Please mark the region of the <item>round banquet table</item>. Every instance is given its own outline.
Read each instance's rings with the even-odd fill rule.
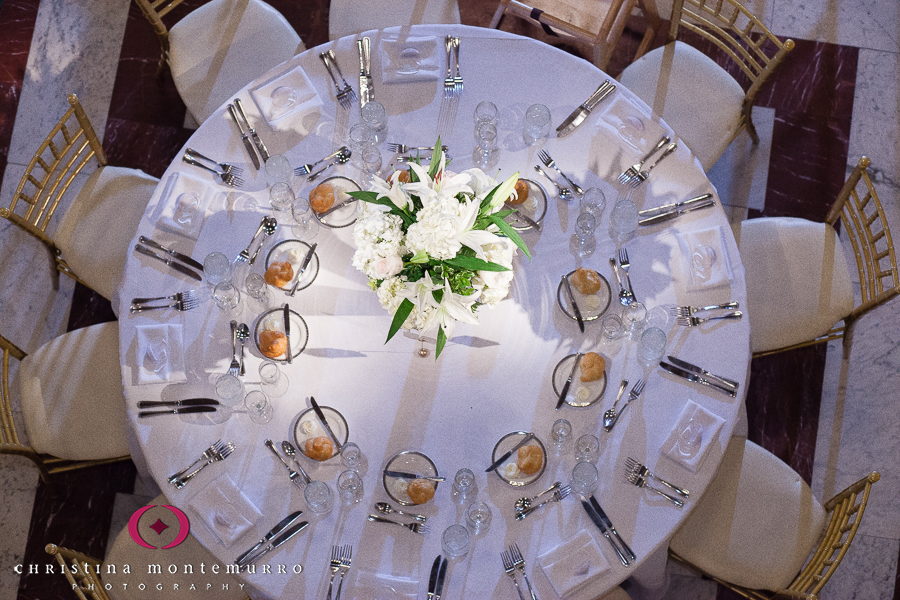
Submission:
[[[542,147],[583,187],[600,187],[609,201],[597,230],[597,251],[582,260],[569,250],[579,206],[550,194],[541,231],[522,231],[532,260],[518,252],[510,295],[493,310],[481,309],[479,326],[459,325],[438,360],[418,356],[419,341],[400,335],[384,344],[391,319],[352,262],[352,227],[317,230],[319,272],[312,285],[290,298],[273,289],[276,304],[286,301],[308,324],[309,340],[304,352],[283,370],[290,382],[289,392],[275,399],[272,421],[258,426],[242,411],[138,418],[137,402],[215,396],[215,378],[226,371],[231,359],[230,318],[216,307],[206,286],[135,252],[129,257],[120,291],[120,349],[133,455],[172,502],[190,516],[194,536],[226,565],[291,511],[302,509],[311,526],[260,561],[255,575],[240,574],[261,598],[324,596],[331,544],[353,544],[353,561],[344,590],[344,598],[375,598],[375,590],[394,589],[396,598],[425,595],[431,561],[441,550],[441,532],[451,524],[465,522],[463,510],[451,497],[452,477],[464,466],[475,471],[480,498],[493,508],[490,531],[475,538],[467,556],[450,561],[445,597],[513,598],[516,590],[503,572],[499,552],[517,542],[540,598],[557,598],[537,559],[583,531],[594,539],[605,562],[573,598],[595,598],[657,559],[647,581],[659,583],[666,544],[710,484],[738,418],[746,391],[750,357],[748,320],[715,322],[689,329],[667,322],[667,352],[741,382],[735,398],[637,363],[635,341],[598,347],[599,321],[587,322],[584,335],[556,303],[560,276],[582,265],[594,269],[613,283],[612,310],[621,310],[609,261],[616,248],[607,233],[610,210],[620,192],[615,178],[660,137],[652,131],[672,131],[654,115],[645,120],[649,139],[627,144],[602,111],[620,97],[650,114],[648,107],[621,86],[570,136],[527,146],[521,136],[522,114],[534,102],[549,106],[554,128],[608,76],[589,63],[536,41],[493,30],[459,26],[418,26],[370,32],[375,93],[389,114],[389,141],[426,146],[434,143],[443,96],[443,36],[460,36],[464,91],[454,106],[455,126],[443,134],[457,172],[472,166],[472,111],[481,100],[492,100],[500,109],[500,160],[490,174],[502,179],[517,171],[551,191],[552,186],[533,170]],[[163,177],[137,232],[200,259],[215,250],[236,258],[269,210],[265,171],[255,172],[224,106],[200,126],[187,145],[207,155],[244,167],[244,188],[226,188],[211,175],[176,160]],[[634,293],[649,308],[746,300],[744,270],[724,212],[718,202],[714,208],[689,213],[664,224],[642,227],[628,244]],[[331,153],[358,117],[358,107],[342,113],[318,53],[332,48],[355,89],[356,39],[347,37],[304,52],[262,76],[237,95],[272,154],[284,153],[295,167]],[[575,461],[571,446],[558,458],[549,453],[545,474],[526,488],[513,488],[486,471],[495,442],[511,431],[533,431],[551,450],[550,428],[561,416],[572,423],[573,439],[588,432],[600,437],[599,486],[594,494],[637,557],[637,566],[624,567],[574,497],[549,505],[521,522],[513,519],[515,499],[540,492],[558,479],[567,485]],[[340,503],[324,518],[308,512],[302,493],[263,441],[291,439],[296,416],[309,406],[309,396],[342,412],[367,461],[364,499],[351,507]],[[365,520],[376,501],[387,500],[380,473],[391,456],[406,449],[426,453],[449,480],[421,510],[432,530],[425,536]],[[588,408],[556,407],[550,376],[561,359],[578,351],[598,350],[607,357],[607,389],[601,401]],[[649,208],[715,191],[689,149],[682,144],[635,192],[638,208]],[[695,472],[662,455],[661,448],[689,400],[725,420]],[[722,287],[692,287],[678,235],[719,227],[730,278]],[[299,67],[316,93],[302,118],[286,117],[270,127],[250,93]],[[383,40],[400,35],[432,47],[438,68],[421,82],[387,82]],[[626,482],[623,475],[625,457],[633,457],[663,477],[692,491],[683,509]],[[167,324],[172,365],[165,381],[147,383],[137,334]],[[184,232],[164,226],[166,211],[189,181],[199,182],[207,213],[200,226]],[[128,313],[130,298],[168,294],[198,286],[205,301],[195,310]],[[251,525],[234,539],[217,529],[214,489],[237,489]],[[205,469],[180,491],[165,482],[219,438],[236,443],[233,455]],[[622,380],[646,379],[646,389],[609,434],[600,423]],[[335,486],[340,460],[315,463],[300,456],[311,476]],[[256,389],[262,354],[249,342],[244,392]],[[252,272],[264,272],[265,254],[277,241],[294,238],[288,217],[265,244]],[[335,173],[364,181],[353,162],[334,168]],[[253,327],[257,316],[246,307],[239,319]],[[307,195],[312,186],[295,177],[294,190]]]

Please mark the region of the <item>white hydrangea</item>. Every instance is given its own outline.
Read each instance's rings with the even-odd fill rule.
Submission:
[[[371,210],[379,207],[365,202],[353,231],[354,241],[357,249],[353,257],[353,266],[373,279],[383,279],[387,275],[393,275],[399,272],[399,268],[383,269],[386,259],[394,268],[399,260],[402,269],[402,261],[400,257],[406,253],[403,243],[402,219],[395,215],[388,214],[380,210]]]
[[[423,249],[431,258],[446,260],[455,257],[463,246],[459,241],[459,231],[462,224],[461,217],[466,206],[454,198],[440,195],[437,200],[423,207],[417,214],[417,221],[408,227],[406,241],[406,246],[410,252],[415,253]]]

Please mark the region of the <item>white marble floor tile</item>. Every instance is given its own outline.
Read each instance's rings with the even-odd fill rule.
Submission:
[[[136,495],[132,494],[117,493],[114,502],[110,523],[109,535],[106,547],[108,552],[116,538],[124,527],[128,525],[129,520],[135,511],[149,503],[153,496]]]
[[[854,539],[845,557],[819,595],[820,600],[855,600],[886,599],[894,597],[894,587],[900,543],[896,540],[858,534]]]
[[[729,146],[707,174],[711,182],[716,188],[723,204],[759,210],[764,208],[773,129],[775,118],[775,110],[770,108],[757,108],[753,109],[753,118],[760,140],[760,144],[754,144],[746,131],[742,132]]]
[[[876,180],[895,187],[895,197],[900,191],[900,92],[897,85],[900,80],[900,54],[860,49],[849,144],[849,155],[854,161],[864,154],[872,160],[871,168],[876,174]],[[894,30],[900,30],[900,26],[895,21]],[[891,0],[898,6],[897,0]]]
[[[17,591],[20,577],[13,570],[14,566],[21,563],[24,555],[34,500],[34,489],[19,489],[0,486],[0,499],[0,529],[3,533],[3,543],[0,547],[0,563],[3,567],[3,575],[0,579],[0,598],[7,600],[12,600],[18,597]],[[7,469],[6,458],[21,458],[1,456],[0,473],[5,473]]]
[[[773,30],[775,34],[810,40],[895,52],[900,51],[900,4],[895,0],[776,0],[773,16]]]
[[[84,0],[76,2],[42,2],[39,7],[9,152],[9,163],[27,164],[37,147],[69,107],[66,96],[69,92],[77,94],[98,135],[102,139],[107,118],[130,1],[126,0]]]

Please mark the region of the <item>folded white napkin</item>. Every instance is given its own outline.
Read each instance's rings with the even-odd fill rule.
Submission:
[[[317,92],[302,68],[298,66],[289,71],[270,80],[249,91],[261,113],[273,130],[280,131],[294,131],[306,136],[317,120],[308,121],[307,116],[318,111],[322,104]]]
[[[687,232],[680,232],[676,234],[682,254],[686,262],[686,268],[689,275],[688,290],[696,290],[729,284],[733,277],[733,273],[721,225],[706,230]]]
[[[182,324],[136,325],[137,353],[137,385],[167,382],[187,381],[184,363],[183,340]]]
[[[575,594],[595,576],[608,568],[608,564],[595,541],[587,532],[581,531],[578,535],[538,557],[538,563],[558,596],[565,597]]]
[[[357,579],[355,585],[350,587],[353,600],[415,600],[425,596],[425,590],[419,595],[419,581],[401,576],[374,572],[360,569],[357,573]],[[430,564],[423,567],[430,568]],[[425,582],[427,584],[427,572]],[[344,586],[345,591],[348,586]]]
[[[692,472],[698,471],[712,441],[717,438],[719,431],[724,423],[724,419],[708,411],[689,399],[678,420],[666,440],[661,447],[662,454],[679,463]]]
[[[170,175],[158,204],[155,217],[158,227],[194,239],[198,236],[201,228],[206,218],[211,196],[210,184],[185,173],[174,172]]]
[[[622,94],[617,93],[613,95],[612,101],[606,100],[600,105],[601,115],[601,120],[614,130],[621,139],[641,153],[645,153],[655,146],[664,135],[671,134],[653,117],[643,108],[637,105]],[[651,158],[653,162],[660,155],[658,154]]]
[[[382,75],[383,83],[387,84],[437,80],[443,77],[444,61],[445,53],[437,51],[442,49],[436,37],[408,37],[404,39],[400,39],[394,36],[385,38],[382,42]]]
[[[221,475],[191,498],[188,505],[200,518],[218,540],[226,546],[231,544],[248,529],[256,524],[261,515],[260,511],[246,497],[236,486],[227,473]]]

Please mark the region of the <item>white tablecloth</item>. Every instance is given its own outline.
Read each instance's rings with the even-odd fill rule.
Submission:
[[[610,589],[636,571],[624,567],[572,497],[518,522],[513,519],[515,498],[536,493],[557,479],[569,483],[573,453],[551,459],[541,480],[522,490],[485,473],[496,440],[514,430],[535,431],[548,447],[551,424],[562,416],[572,422],[574,437],[593,432],[601,441],[599,501],[641,561],[664,547],[712,480],[746,392],[750,356],[748,319],[691,329],[672,327],[666,351],[742,383],[737,399],[654,370],[646,373],[636,360],[636,343],[627,343],[608,357],[608,387],[602,401],[587,409],[556,409],[550,378],[558,361],[574,351],[597,349],[598,323],[588,323],[584,335],[555,303],[560,276],[581,265],[598,270],[616,287],[608,262],[615,249],[607,234],[616,176],[641,155],[600,118],[603,104],[573,135],[529,147],[521,139],[521,118],[529,104],[548,105],[554,128],[607,77],[591,64],[542,43],[493,30],[456,26],[420,26],[412,32],[418,37],[455,34],[462,38],[460,58],[465,85],[448,143],[455,172],[472,166],[472,113],[478,101],[492,100],[501,110],[499,179],[517,171],[551,189],[533,169],[542,146],[584,187],[601,187],[609,202],[597,231],[597,252],[582,262],[568,250],[579,206],[551,197],[542,232],[523,232],[533,260],[518,255],[511,295],[494,310],[482,310],[480,326],[459,326],[438,361],[417,356],[418,342],[400,335],[384,345],[390,319],[352,263],[352,228],[318,230],[320,270],[314,284],[288,301],[310,326],[306,352],[283,370],[291,381],[289,393],[274,400],[274,418],[263,427],[252,423],[246,413],[137,418],[137,401],[215,396],[213,381],[231,360],[229,320],[210,301],[187,313],[157,311],[129,316],[129,299],[197,287],[195,283],[147,257],[131,254],[121,288],[121,357],[135,454],[173,503],[191,514],[191,498],[225,472],[264,516],[232,545],[225,546],[206,527],[195,525],[191,532],[224,563],[229,563],[291,510],[303,509],[311,527],[259,563],[273,565],[271,574],[258,572],[247,579],[263,596],[311,598],[324,593],[331,544],[354,544],[353,563],[343,596],[347,598],[372,598],[371,588],[395,580],[424,595],[432,559],[441,552],[440,533],[452,523],[464,522],[463,509],[451,501],[451,483],[441,484],[433,501],[420,507],[433,531],[425,536],[366,521],[375,501],[388,500],[381,483],[381,468],[399,450],[426,452],[449,479],[463,466],[475,470],[481,498],[494,509],[492,525],[462,559],[451,561],[445,597],[514,598],[515,590],[502,570],[498,553],[509,543],[518,542],[541,598],[557,597],[537,565],[537,557],[584,530],[594,537],[610,566],[589,585],[593,596]],[[634,292],[648,307],[746,300],[744,271],[724,214],[719,206],[640,230],[628,246]],[[262,443],[290,439],[294,419],[312,397],[342,412],[368,463],[363,502],[348,508],[339,504],[323,519],[308,512],[301,491],[289,483],[285,469]],[[247,187],[232,191],[207,179],[213,193],[208,216],[196,241],[157,227],[153,218],[164,184],[152,199],[138,231],[201,259],[214,250],[234,258],[247,243],[268,207],[265,174],[254,172],[228,114],[220,108],[187,144],[206,154],[244,166]],[[301,65],[324,103],[307,135],[273,132],[259,115],[247,89],[239,95],[271,153],[284,153],[295,167],[332,151],[336,111],[333,87],[318,57],[321,46],[295,57],[247,88]],[[376,95],[389,112],[389,140],[414,145],[433,145],[442,92],[442,81],[381,85],[380,41],[385,32],[371,32]],[[136,326],[161,322],[183,323],[187,382],[137,385]],[[689,399],[726,421],[696,474],[661,456],[660,449]],[[676,233],[722,226],[734,280],[728,286],[693,291]],[[653,207],[714,190],[688,148],[681,145],[634,194],[639,208]],[[623,481],[623,462],[629,455],[693,493],[683,509]],[[237,443],[233,456],[208,468],[179,492],[164,481],[220,438]],[[611,405],[621,379],[647,378],[643,399],[633,403],[610,434],[601,431],[602,412]],[[356,40],[345,38],[331,43],[346,74],[355,74]],[[333,484],[340,469],[335,460],[319,465],[303,462],[313,477]],[[246,382],[257,382],[261,355],[250,343]],[[295,237],[284,225],[267,243],[253,271],[262,272],[265,254],[275,241]],[[175,171],[206,176],[176,159],[162,181]],[[347,164],[336,171],[360,180],[359,171]],[[253,328],[256,315],[247,310],[241,318]],[[310,187],[296,179],[298,193],[308,193]],[[620,86],[616,94],[640,102]],[[287,298],[275,290],[277,303]]]

